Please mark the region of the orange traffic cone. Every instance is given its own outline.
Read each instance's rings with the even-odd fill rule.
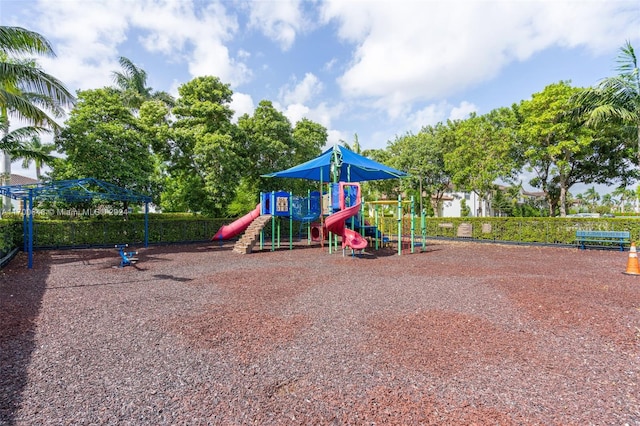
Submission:
[[[635,243],[632,242],[630,248],[626,270],[623,274],[634,275],[640,275],[640,269],[636,249]]]

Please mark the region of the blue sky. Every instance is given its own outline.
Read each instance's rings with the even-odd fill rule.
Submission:
[[[74,90],[112,85],[111,72],[119,70],[118,57],[125,56],[148,72],[148,86],[177,95],[177,86],[201,75],[214,75],[232,86],[236,115],[251,113],[262,99],[268,99],[294,123],[303,117],[322,123],[329,131],[330,144],[343,140],[352,143],[356,133],[363,148],[383,148],[397,136],[443,120],[464,118],[471,112],[482,113],[523,100],[552,83],[568,79],[576,86],[592,86],[603,78],[615,75],[616,55],[627,39],[640,51],[640,5],[639,1],[609,0],[498,1],[488,0],[411,1],[407,0],[263,1],[147,0],[0,0],[0,24],[21,26],[39,32],[51,41],[58,57],[39,59],[40,64]]]

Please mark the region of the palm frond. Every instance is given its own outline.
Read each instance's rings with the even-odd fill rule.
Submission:
[[[46,128],[34,126],[26,126],[14,130],[4,135],[0,140],[0,149],[5,150],[11,150],[15,149],[26,141],[27,141],[31,138],[36,137],[40,134],[50,132]]]
[[[56,56],[49,42],[41,35],[37,33],[20,27],[4,26],[0,26],[0,52],[16,55],[37,54],[52,57]]]
[[[37,92],[49,97],[58,105],[71,107],[75,101],[74,97],[61,81],[45,72],[37,66],[27,66],[22,63],[3,62],[0,62],[0,87],[4,88],[10,84],[13,85],[23,92]]]
[[[638,68],[637,58],[634,51],[633,47],[628,39],[624,46],[620,50],[619,54],[616,61],[619,64],[617,68],[618,71],[624,74],[633,74],[635,69],[636,73]]]
[[[33,104],[27,99],[20,95],[16,95],[10,92],[0,89],[0,105],[7,110],[8,115],[22,118],[38,126],[45,125],[51,126],[52,128],[59,127],[57,123],[51,118],[41,109],[37,106]]]
[[[175,99],[168,92],[162,91],[156,91],[158,92],[154,92],[151,96],[151,99],[160,101],[170,108],[174,107],[176,103]]]

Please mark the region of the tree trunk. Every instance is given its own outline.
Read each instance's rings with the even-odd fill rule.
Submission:
[[[637,128],[637,146],[638,150],[637,155],[638,161],[638,165],[640,168],[640,123],[638,123]]]
[[[547,200],[549,207],[549,216],[551,217],[555,217],[556,213],[556,209],[557,205],[555,201],[556,200],[553,200],[551,196],[547,194]]]
[[[566,196],[567,192],[566,187],[563,182],[562,184],[561,182],[560,189],[559,205],[560,215],[562,217],[566,217]]]
[[[0,179],[2,185],[11,185],[11,165],[12,161],[10,153],[7,151],[2,151],[0,161]],[[4,196],[2,199],[2,211],[7,212],[11,210],[11,198]],[[5,134],[6,137],[6,131]]]

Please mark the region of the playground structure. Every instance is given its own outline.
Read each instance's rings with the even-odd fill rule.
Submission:
[[[349,248],[353,253],[362,252],[368,247],[373,250],[384,248],[395,248],[398,255],[407,250],[413,253],[418,246],[422,251],[426,244],[426,229],[424,215],[420,225],[417,224],[414,199],[404,200],[400,197],[396,200],[387,200],[366,202],[362,199],[360,183],[339,182],[329,184],[321,196],[319,191],[310,191],[306,197],[294,195],[284,191],[261,193],[260,202],[255,209],[230,224],[225,225],[212,237],[212,241],[230,240],[242,234],[259,217],[269,217],[264,225],[271,225],[268,233],[262,227],[256,236],[256,242],[260,250],[268,249],[275,250],[286,244],[286,238],[282,238],[283,233],[288,236],[289,249],[293,249],[296,235],[299,242],[306,239],[308,246],[314,242],[319,243],[331,253],[342,248],[343,256]]]
[[[368,242],[363,236],[353,229],[346,227],[346,221],[358,215],[361,207],[361,186],[357,183],[353,183],[339,182],[338,187],[339,191],[338,196],[339,210],[326,218],[325,223],[325,227],[331,233],[342,238],[343,255],[345,248],[349,247],[353,250],[362,250],[367,246]],[[354,195],[352,191],[345,192],[346,188],[355,188],[356,192]]]
[[[269,217],[271,221],[271,242],[272,250],[280,246],[281,219],[289,218],[289,246],[293,249],[293,220],[300,223],[299,236],[305,226],[307,230],[308,242],[319,241],[323,247],[326,239],[330,253],[336,248],[340,239],[344,255],[346,249],[351,249],[353,253],[358,250],[363,250],[372,242],[377,249],[382,245],[388,245],[392,240],[378,229],[378,219],[375,226],[364,220],[365,210],[359,182],[365,181],[402,178],[408,176],[406,173],[392,168],[355,153],[343,147],[336,145],[315,158],[306,162],[285,170],[265,175],[262,177],[297,178],[320,182],[320,191],[309,194],[306,200],[297,198],[286,192],[261,193],[261,201],[254,210],[231,224],[223,226],[211,239],[221,241],[245,233],[242,237],[244,246],[239,252],[248,253],[259,238],[260,248],[263,249],[265,241],[263,228],[268,223],[265,219],[252,228],[258,217]],[[398,200],[398,230],[396,238],[399,255],[405,240],[404,234],[402,200]],[[411,250],[414,250],[415,227],[413,201],[410,201],[411,224],[408,230],[411,234],[406,238],[411,244]],[[325,193],[322,188],[329,178],[332,182]]]
[[[380,200],[367,202],[366,205],[370,210],[369,215],[373,217],[374,228],[380,235],[374,240],[376,244],[375,248],[378,249],[380,244],[384,247],[395,245],[400,256],[403,250],[415,251],[415,247],[419,246],[421,251],[425,249],[426,241],[426,217],[423,211],[421,214],[419,223],[417,223],[417,216],[415,210],[415,203],[412,196],[409,200],[404,200],[399,196],[397,200]]]
[[[222,226],[219,230],[212,238],[212,240],[223,240],[230,239],[240,234],[245,231],[250,224],[261,214],[261,206],[262,205],[258,204],[255,209],[230,224]]]

